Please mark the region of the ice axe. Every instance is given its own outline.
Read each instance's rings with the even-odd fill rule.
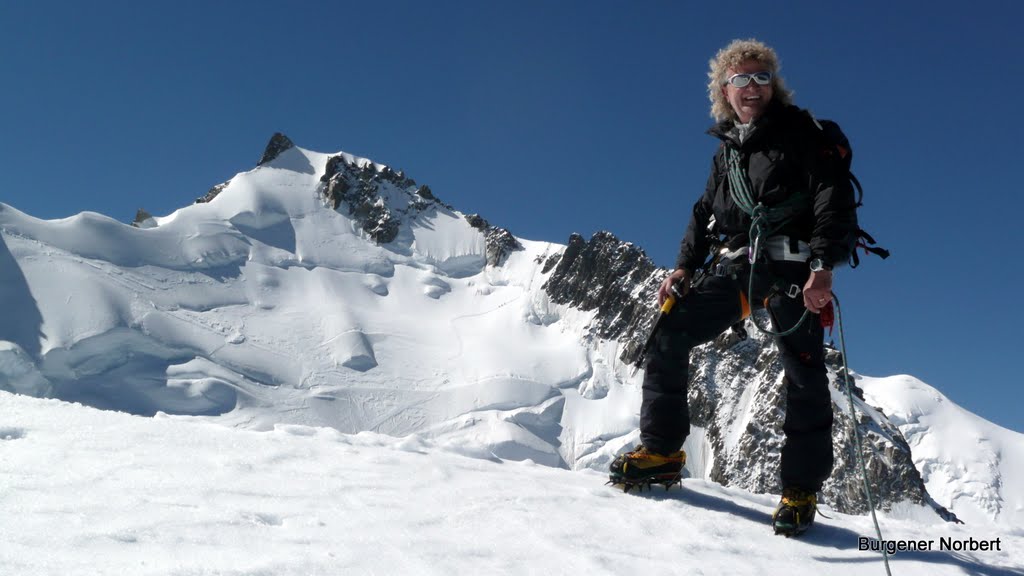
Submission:
[[[678,281],[671,284],[670,289],[670,293],[662,305],[660,311],[659,315],[641,352],[636,361],[633,369],[631,373],[631,377],[635,376],[642,365],[647,353],[654,343],[657,333],[677,301],[683,297],[683,294],[679,287]]]

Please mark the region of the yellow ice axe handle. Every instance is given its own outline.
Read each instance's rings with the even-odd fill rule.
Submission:
[[[675,298],[673,295],[669,295],[666,299],[662,305],[661,310],[661,314],[668,314],[671,310],[675,303]]]
[[[661,307],[661,314],[669,314],[675,303],[677,298],[681,298],[682,294],[676,285],[674,283],[671,287],[670,292]]]
[[[636,361],[634,369],[631,374],[635,374],[641,366],[648,351],[652,346],[659,328],[667,315],[670,312],[678,298],[682,298],[682,293],[673,285],[668,296],[661,306],[660,310],[661,314],[656,321],[642,350]]]

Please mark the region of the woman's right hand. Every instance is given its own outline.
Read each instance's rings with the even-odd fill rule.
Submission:
[[[684,269],[677,269],[670,274],[661,284],[658,291],[658,303],[659,307],[663,305],[665,301],[671,295],[679,299],[686,294],[690,288],[690,274],[688,270]],[[672,294],[671,289],[675,283],[679,292],[678,296]]]

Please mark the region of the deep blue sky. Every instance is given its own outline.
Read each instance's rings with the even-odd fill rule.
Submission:
[[[564,243],[570,234],[608,230],[643,247],[658,265],[671,266],[692,205],[703,188],[716,142],[703,132],[711,123],[705,91],[707,60],[734,37],[757,37],[776,47],[797,103],[841,124],[855,147],[854,169],[867,190],[860,220],[894,255],[838,274],[836,288],[844,306],[851,364],[860,373],[878,376],[905,372],[919,377],[972,411],[1012,429],[1024,432],[1022,369],[1017,366],[1021,315],[1022,150],[1019,124],[1024,74],[1019,48],[1024,4],[1015,0],[962,2],[955,11],[929,2],[701,2],[624,0],[477,2],[376,0],[372,2],[27,2],[0,2],[0,111],[0,201],[40,218],[62,218],[88,209],[128,222],[140,206],[155,214],[167,214],[256,162],[272,132],[283,131],[301,147],[329,153],[343,150],[399,168],[463,212],[476,212],[523,238]]]

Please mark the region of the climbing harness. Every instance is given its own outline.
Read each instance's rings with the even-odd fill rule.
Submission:
[[[749,257],[750,269],[747,295],[753,293],[756,264],[762,259],[763,242],[770,240],[772,233],[778,230],[799,214],[801,205],[806,199],[806,194],[795,194],[783,202],[770,208],[761,203],[755,203],[745,174],[740,162],[740,153],[736,150],[726,146],[730,194],[735,204],[752,219],[749,235]],[[811,311],[805,309],[799,320],[789,329],[779,332],[761,327],[752,316],[751,321],[760,332],[773,336],[782,337],[793,334],[807,319]],[[774,287],[766,301],[776,292],[781,292],[791,297],[796,297],[801,287],[793,285],[789,287]],[[796,287],[795,294],[792,286]]]

